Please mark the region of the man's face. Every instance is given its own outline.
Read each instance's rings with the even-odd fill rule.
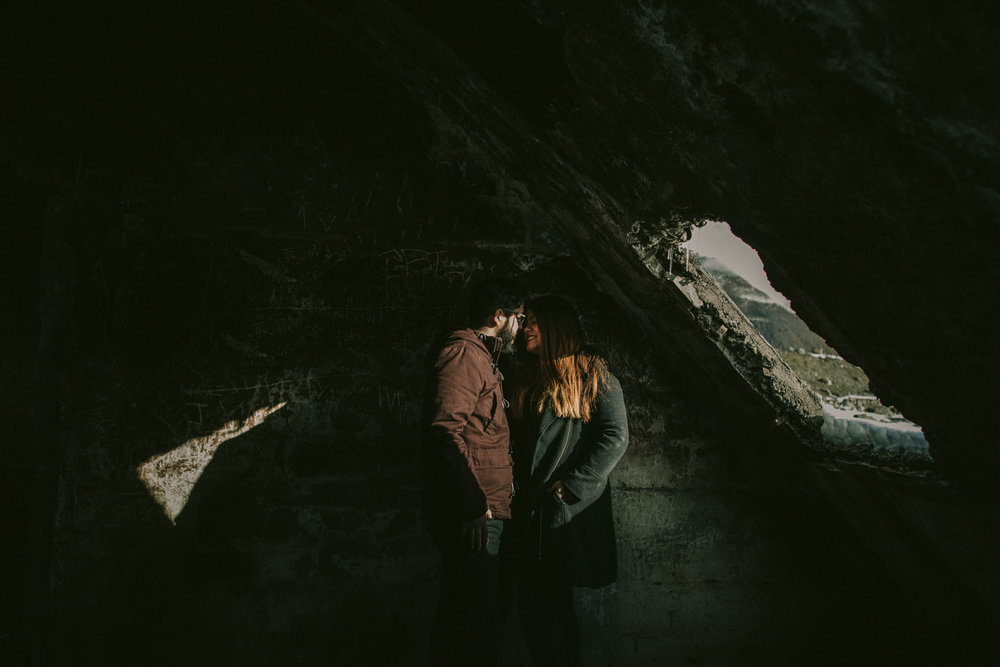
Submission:
[[[524,317],[524,308],[522,303],[515,309],[502,309],[505,322],[499,330],[498,335],[503,343],[502,351],[508,353],[514,351],[514,341]]]

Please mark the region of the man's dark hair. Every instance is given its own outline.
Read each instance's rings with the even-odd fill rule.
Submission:
[[[467,324],[474,327],[478,327],[484,325],[497,308],[512,310],[521,306],[526,299],[527,291],[520,283],[512,279],[487,276],[476,283],[470,292],[469,301],[468,320]]]

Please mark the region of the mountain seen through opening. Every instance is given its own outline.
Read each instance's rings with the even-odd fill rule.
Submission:
[[[868,377],[861,368],[846,361],[796,315],[789,300],[771,286],[758,253],[733,233],[726,222],[709,222],[692,230],[692,239],[685,245],[766,340],[819,399],[823,408],[822,437],[829,443],[851,449],[862,455],[889,456],[913,463],[930,462],[928,446],[921,427],[908,420],[894,407],[883,404],[870,390]]]

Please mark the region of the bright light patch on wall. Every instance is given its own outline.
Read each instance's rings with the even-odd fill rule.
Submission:
[[[287,404],[283,402],[274,406],[258,409],[243,421],[235,420],[227,423],[213,433],[186,441],[179,447],[150,459],[138,466],[137,474],[155,501],[161,506],[169,520],[173,523],[184,508],[192,490],[216,452],[223,443],[247,432],[262,423],[268,417]]]

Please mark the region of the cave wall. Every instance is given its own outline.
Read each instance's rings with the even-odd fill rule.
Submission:
[[[432,335],[453,316],[467,280],[484,267],[515,273],[540,290],[556,290],[579,302],[592,335],[608,352],[627,388],[633,443],[617,479],[624,574],[620,587],[584,596],[592,653],[612,662],[621,651],[647,661],[662,651],[722,657],[751,649],[735,639],[753,630],[761,646],[774,606],[761,618],[756,580],[789,556],[779,547],[758,545],[761,523],[781,532],[781,522],[766,517],[772,503],[730,486],[734,474],[725,441],[656,367],[631,318],[558,248],[524,243],[524,224],[513,223],[515,243],[488,239],[501,222],[479,205],[480,189],[456,177],[428,195],[405,190],[405,174],[390,185],[386,159],[378,163],[379,175],[354,165],[348,182],[324,171],[322,155],[308,156],[339,137],[319,140],[311,123],[300,136],[261,139],[257,132],[203,169],[215,179],[208,187],[200,178],[171,190],[120,175],[104,209],[52,203],[47,210],[46,298],[50,298],[48,329],[58,329],[62,348],[52,351],[61,395],[46,417],[59,425],[57,498],[52,553],[48,659],[58,663],[83,655],[115,663],[131,661],[262,664],[338,660],[380,665],[423,653],[433,607],[436,558],[418,517],[416,418],[423,354]],[[256,410],[286,403],[257,427],[220,445],[210,456],[188,455],[186,465],[207,464],[179,513],[169,518],[137,477],[137,467]],[[222,224],[205,206],[231,197],[241,206],[271,188],[300,196]],[[454,215],[439,236],[412,230],[409,210],[444,218],[439,198]],[[675,617],[676,631],[662,635],[661,613]],[[782,599],[795,598],[793,584],[777,584]],[[711,639],[719,630],[734,634],[733,643]],[[350,219],[353,234],[328,221]],[[266,166],[284,157],[287,171]],[[301,201],[317,202],[302,214]],[[243,177],[263,172],[264,182]]]
[[[908,406],[935,403],[926,425],[964,419],[954,436],[979,432],[980,424],[942,398],[939,382],[916,347],[940,349],[972,318],[920,281],[938,279],[899,259],[850,268],[847,241],[872,222],[856,212],[878,192],[884,209],[914,199],[887,219],[892,233],[872,247],[904,256],[930,234],[945,202],[966,223],[975,216],[954,198],[928,209],[924,172],[899,183],[894,170],[931,149],[907,146],[900,157],[876,141],[901,142],[914,131],[857,103],[861,92],[845,73],[826,74],[828,53],[794,19],[815,15],[811,7],[705,5],[524,3],[506,13],[484,3],[467,12],[409,2],[248,9],[63,16],[15,42],[29,60],[2,132],[10,181],[43,225],[36,488],[26,590],[32,648],[41,662],[70,663],[80,656],[116,663],[313,663],[325,660],[380,664],[423,656],[433,605],[434,553],[419,521],[415,424],[421,359],[432,335],[456,313],[458,294],[481,269],[515,273],[539,291],[560,291],[579,303],[592,336],[607,352],[625,388],[633,441],[615,479],[622,580],[613,588],[579,593],[588,652],[596,664],[640,664],[673,660],[705,664],[841,663],[915,656],[970,663],[996,649],[989,630],[997,616],[995,514],[942,484],[818,458],[800,445],[700,329],[687,302],[649,272],[625,239],[636,219],[679,231],[699,216],[720,215],[760,248],[785,289],[836,346],[876,365],[876,378]],[[182,460],[204,468],[180,512],[167,516],[138,475],[140,465],[284,403],[253,429]],[[945,306],[910,330],[881,326],[917,302]],[[946,251],[975,260],[985,251],[975,237]],[[180,464],[157,471],[160,481],[192,476]],[[879,283],[870,302],[843,295]],[[833,274],[849,291],[835,295],[824,288]],[[870,190],[868,198],[844,198],[859,182]],[[790,42],[807,54],[791,63],[784,50]],[[975,163],[978,179],[992,176],[989,160]]]
[[[436,135],[442,164],[460,154],[495,180],[492,205],[554,225],[590,263],[589,269],[619,286],[633,283],[638,265],[622,242],[636,221],[677,232],[701,218],[722,218],[761,252],[774,282],[808,323],[851,361],[866,369],[877,393],[925,428],[936,460],[969,492],[991,492],[997,453],[987,442],[990,378],[997,374],[997,361],[970,332],[997,318],[995,262],[1000,176],[997,169],[998,54],[991,30],[1000,20],[993,5],[979,0],[950,3],[800,2],[523,2],[504,10],[489,3],[418,2],[387,2],[217,8],[66,10],[44,20],[23,19],[6,43],[22,66],[11,71],[3,141],[5,155],[33,182],[75,193],[77,173],[137,164],[157,175],[185,169],[187,156],[231,118],[261,118],[313,108],[310,98],[326,99],[325,119],[334,124],[357,84],[330,85],[345,78],[385,82],[416,97]],[[389,104],[377,104],[352,130],[377,133],[386,152],[408,132]],[[637,303],[649,301],[651,290],[632,287],[621,295]]]
[[[448,238],[405,239],[396,187],[368,190],[372,181],[361,179],[369,213],[360,212],[355,233],[337,237],[292,202],[267,209],[270,215],[205,232],[214,217],[173,211],[170,197],[98,210],[52,204],[46,209],[47,251],[46,293],[61,342],[54,360],[58,398],[44,417],[56,424],[57,471],[43,662],[72,663],[81,656],[111,664],[159,664],[390,663],[422,660],[433,610],[436,554],[419,519],[418,452],[414,434],[422,358],[432,335],[454,315],[465,281],[481,268],[513,272],[539,290],[563,293],[579,304],[590,334],[608,355],[625,388],[633,442],[614,479],[622,578],[613,588],[579,592],[587,655],[597,664],[653,664],[666,658],[711,664],[795,662],[807,654],[828,665],[877,656],[888,660],[907,655],[951,656],[956,640],[978,656],[995,611],[975,588],[988,581],[994,550],[975,546],[982,532],[944,530],[957,516],[945,490],[903,489],[813,462],[789,432],[699,401],[701,378],[684,377],[660,362],[640,325],[558,246],[484,240],[498,220],[478,209],[479,189],[462,183],[435,190],[464,224],[450,225]],[[169,518],[136,473],[139,466],[260,409],[284,406],[245,433],[160,472],[161,479],[182,478],[185,466],[206,465],[178,514]],[[191,184],[206,201],[254,196],[260,187]],[[240,149],[223,161],[235,175],[253,172],[263,152]],[[306,157],[292,153],[289,170],[295,184],[321,183]],[[320,211],[347,216],[360,197],[316,197]],[[926,612],[946,600],[960,612],[954,623],[929,622]],[[740,382],[730,366],[705,356],[702,373]],[[278,156],[316,139],[275,143]],[[956,545],[978,552],[938,563]],[[690,345],[682,325],[675,322],[677,345]],[[415,192],[412,206],[435,206]],[[899,572],[901,555],[918,562]],[[511,651],[524,658],[515,632]]]

